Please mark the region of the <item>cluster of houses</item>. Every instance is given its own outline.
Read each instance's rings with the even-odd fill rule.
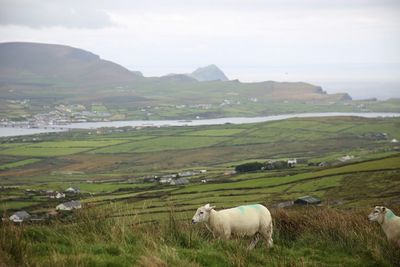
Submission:
[[[57,210],[58,211],[71,211],[75,209],[81,209],[82,207],[81,202],[77,200],[73,200],[63,203],[62,203],[56,206],[56,211],[52,211],[47,214],[48,217],[54,216],[58,214]],[[45,218],[40,218],[33,216],[26,211],[22,210],[23,211],[18,211],[13,214],[9,217],[9,220],[16,223],[21,223],[24,221],[43,221],[44,219]]]
[[[189,180],[186,178],[198,175],[207,173],[207,170],[202,169],[204,170],[192,171],[184,171],[177,173],[167,174],[160,176],[154,176],[144,177],[143,180],[145,182],[157,182],[162,185],[185,185],[189,183]]]
[[[25,190],[26,194],[37,195],[42,195],[46,196],[50,199],[61,199],[66,197],[66,195],[72,195],[79,194],[81,190],[70,187],[71,188],[68,188],[62,192],[51,190],[45,190],[27,189]]]
[[[286,160],[269,160],[269,161],[265,163],[264,170],[282,169],[287,168],[293,168],[298,164],[298,160],[295,158]]]
[[[175,105],[174,107],[178,109],[182,109],[187,107],[193,109],[201,109],[206,110],[211,108],[212,106],[212,104],[196,104],[188,105],[183,104],[179,105]],[[157,109],[157,108],[158,107],[154,108]]]
[[[160,184],[169,185],[185,185],[189,183],[188,179],[184,178],[161,178],[159,182]]]
[[[36,114],[30,118],[25,121],[18,121],[4,120],[0,121],[0,126],[4,127],[23,128],[32,128],[47,127],[57,125],[64,125],[73,122],[77,122],[98,121],[108,117],[112,115],[112,114],[108,112],[104,112],[88,111],[85,106],[78,104],[68,105],[60,104],[62,105],[55,106],[54,110],[44,113],[40,113]],[[25,106],[29,105],[30,99],[26,99],[24,100],[8,100]]]
[[[59,213],[56,211],[70,211],[83,208],[79,200],[72,200],[57,205],[54,210],[49,212],[46,217],[51,217],[56,215]],[[16,212],[9,217],[9,220],[16,223],[21,223],[24,221],[42,221],[46,218],[38,218],[37,216],[33,216],[26,211],[22,210]],[[50,190],[45,191],[48,198],[53,199],[61,199],[67,196],[72,196],[80,193],[80,190],[70,187],[62,192]],[[40,193],[44,190],[37,190],[27,189],[27,192],[32,193]]]

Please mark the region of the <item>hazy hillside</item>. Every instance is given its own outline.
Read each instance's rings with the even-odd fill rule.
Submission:
[[[199,81],[213,81],[217,80],[222,81],[227,81],[228,79],[222,70],[217,67],[216,65],[212,64],[212,65],[201,67],[197,69],[190,74],[188,75]]]
[[[34,114],[51,111],[56,106],[62,104],[72,105],[77,104],[83,105],[89,111],[99,111],[92,105],[101,106],[102,114],[111,114],[106,120],[126,119],[204,118],[230,116],[251,116],[310,111],[359,111],[358,104],[348,105],[344,101],[352,100],[347,93],[328,94],[318,86],[303,82],[280,82],[270,81],[254,83],[243,83],[236,80],[229,80],[223,72],[214,64],[196,70],[190,74],[173,74],[160,77],[145,77],[138,71],[131,71],[115,63],[101,59],[99,56],[84,50],[61,45],[16,42],[0,44],[0,114],[7,118],[18,119],[30,117]]]
[[[35,43],[4,43],[0,44],[0,82],[11,85],[21,83],[56,85],[63,83],[82,85],[93,85],[126,82],[132,82],[141,75],[136,72],[132,72],[121,66],[112,62],[101,59],[99,56],[84,50],[62,45],[45,44]]]

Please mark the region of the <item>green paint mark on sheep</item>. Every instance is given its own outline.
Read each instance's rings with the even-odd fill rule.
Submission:
[[[246,209],[251,208],[259,209],[262,206],[259,204],[253,204],[251,205],[246,205],[237,207],[237,208],[241,214],[244,214]]]
[[[388,210],[387,214],[386,212],[386,219],[389,220],[390,220],[396,217],[396,216],[391,210]]]

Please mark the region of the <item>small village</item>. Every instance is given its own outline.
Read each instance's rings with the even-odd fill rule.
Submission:
[[[25,191],[27,195],[45,196],[53,203],[58,203],[60,204],[55,205],[54,209],[49,211],[44,214],[40,215],[37,214],[33,215],[24,210],[18,211],[9,216],[8,220],[9,220],[15,223],[21,223],[25,221],[34,222],[42,222],[58,216],[60,212],[70,211],[82,208],[82,203],[78,200],[72,200],[80,197],[80,190],[70,187],[61,192],[50,190],[42,190],[26,189]],[[69,199],[69,201],[61,202],[61,203],[58,202],[64,199]],[[8,218],[2,218],[3,222]],[[53,200],[57,200],[56,202]]]
[[[62,191],[47,189],[49,190],[25,189],[24,191],[26,196],[38,196],[47,198],[49,203],[45,206],[53,205],[54,207],[46,212],[30,213],[24,210],[20,210],[15,212],[8,217],[2,217],[3,222],[7,220],[17,224],[22,222],[37,223],[44,222],[56,218],[62,218],[66,216],[71,212],[83,208],[81,200],[95,196],[94,194],[83,192],[79,189],[75,187],[69,187]],[[137,179],[121,180],[116,179],[108,180],[88,180],[85,182],[91,184],[106,183],[137,183],[141,181],[143,183],[155,183],[161,186],[184,186],[193,183],[218,183],[225,179],[221,178],[207,178],[208,170],[204,169],[198,170],[189,170],[173,173],[154,175],[148,175]],[[222,176],[232,176],[242,172],[241,166],[250,166],[250,169],[243,172],[265,171],[286,168],[294,168],[299,164],[307,164],[307,161],[300,159],[293,158],[285,160],[269,160],[261,164],[256,164],[256,166],[263,166],[253,170],[254,162],[247,163],[236,166],[235,170],[227,170],[220,174]],[[322,200],[314,196],[303,196],[293,200],[281,202],[273,204],[273,207],[280,208],[284,208],[296,205],[322,205]],[[354,156],[346,155],[338,159],[338,163],[354,159]],[[315,163],[315,165],[308,163],[309,166],[327,166],[325,162]],[[1,187],[5,190],[12,188]],[[18,190],[18,187],[13,188]]]

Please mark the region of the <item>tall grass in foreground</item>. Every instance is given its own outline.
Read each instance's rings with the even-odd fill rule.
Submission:
[[[48,225],[15,225],[4,222],[0,227],[0,266],[180,266],[386,266],[400,266],[400,250],[387,243],[383,233],[378,225],[369,223],[366,218],[369,210],[341,210],[324,207],[309,207],[284,210],[272,210],[275,225],[274,235],[275,247],[267,252],[264,243],[259,244],[255,250],[247,251],[248,239],[236,239],[225,241],[216,239],[203,227],[199,225],[192,226],[188,221],[181,221],[172,209],[169,215],[169,219],[164,222],[149,224],[141,224],[137,218],[127,217],[111,218],[107,215],[117,211],[112,204],[102,208],[94,208],[76,212],[70,222],[55,221]]]

